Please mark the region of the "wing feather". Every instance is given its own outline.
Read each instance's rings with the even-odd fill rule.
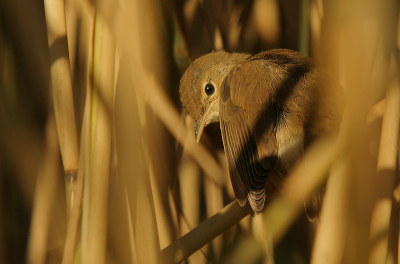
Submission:
[[[222,135],[226,154],[227,155],[231,179],[235,193],[241,205],[244,205],[247,199],[255,212],[259,212],[263,209],[265,201],[265,186],[271,170],[263,167],[261,162],[262,158],[259,154],[256,140],[251,130],[249,117],[255,117],[239,107],[235,107],[229,99],[225,104],[220,105],[220,119]]]

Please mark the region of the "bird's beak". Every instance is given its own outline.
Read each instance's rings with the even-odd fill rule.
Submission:
[[[196,120],[195,127],[195,135],[197,143],[199,143],[202,134],[205,127],[209,124],[215,122],[217,122],[218,118],[219,105],[218,100],[214,100],[209,106],[206,110],[205,112],[200,118]]]
[[[206,124],[207,116],[207,111],[206,113],[197,120],[196,119],[195,126],[195,136],[197,143],[199,143],[201,136],[203,132],[204,128]]]

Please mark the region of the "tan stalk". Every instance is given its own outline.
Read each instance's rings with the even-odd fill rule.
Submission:
[[[200,175],[201,177],[201,171],[191,158],[184,154],[179,171],[179,175],[180,193],[182,208],[182,213],[185,219],[182,219],[183,223],[187,222],[187,225],[181,224],[179,237],[190,231],[191,228],[198,226],[200,218],[200,210],[199,206],[200,202],[200,190],[199,185],[201,182]],[[195,263],[201,262],[204,258],[200,251],[198,251],[189,258],[188,261]]]
[[[327,190],[324,199],[324,203],[319,220],[319,222],[313,248],[311,264],[337,263],[341,263],[344,249],[347,229],[346,220],[346,213],[348,201],[348,197],[346,195],[349,191],[350,185],[349,181],[350,175],[345,170],[346,163],[349,163],[348,158],[343,158],[335,164],[331,170],[327,185]]]
[[[223,196],[223,189],[214,182],[208,177],[205,177],[204,181],[205,189],[205,196],[207,208],[207,216],[210,217],[215,214],[219,212],[224,207]],[[214,255],[216,260],[219,260],[222,252],[223,246],[223,237],[219,236],[213,240],[211,246],[212,246]]]
[[[175,241],[167,247],[162,250],[161,254],[161,258],[165,264],[174,263],[179,263],[188,258],[192,254],[214,239],[216,237],[221,234],[226,230],[239,222],[243,218],[252,212],[251,207],[247,204],[243,208],[235,200],[220,211],[182,237]]]
[[[81,149],[80,164],[78,172],[78,180],[76,190],[76,194],[75,201],[72,208],[71,213],[68,223],[66,240],[63,257],[62,264],[72,264],[74,260],[77,239],[79,239],[78,233],[79,227],[79,222],[81,215],[82,211],[83,197],[83,193],[85,174],[85,168],[88,167],[85,161],[89,160],[90,154],[90,127],[91,107],[91,103],[92,93],[90,84],[88,84],[87,91],[84,115],[83,119],[83,123],[81,135]],[[92,56],[89,55],[88,61],[92,61]]]
[[[81,144],[81,149],[80,164],[78,172],[78,179],[76,187],[75,195],[75,199],[68,222],[66,240],[64,248],[64,252],[62,260],[62,264],[72,264],[74,260],[76,247],[76,243],[79,238],[78,234],[79,226],[79,222],[81,215],[81,211],[82,207],[84,180],[85,166],[84,157],[86,156],[85,153],[89,148],[88,142],[88,138],[87,134],[89,129],[87,119],[88,119],[86,111],[84,115],[84,121],[82,129]]]
[[[32,217],[28,244],[27,263],[32,264],[37,264],[46,263],[46,259],[48,248],[48,242],[50,227],[50,218],[56,192],[56,177],[58,177],[59,169],[59,158],[58,154],[59,150],[54,116],[51,114],[47,121],[45,137],[46,135],[46,145],[43,163],[40,170],[37,179]]]
[[[383,263],[386,261],[387,253],[389,229],[392,203],[392,198],[395,181],[398,151],[396,142],[398,142],[399,136],[399,123],[400,117],[399,113],[400,107],[400,89],[397,77],[390,84],[387,91],[385,110],[383,120],[378,162],[377,169],[379,177],[381,191],[379,200],[375,206],[372,217],[370,238],[372,244],[371,244],[369,260],[370,263]]]
[[[112,109],[114,90],[115,45],[112,37],[106,25],[102,24],[100,17],[96,17],[96,22],[94,55],[93,86],[91,132],[91,152],[89,172],[89,177],[85,183],[89,184],[90,192],[83,195],[88,195],[88,218],[86,224],[87,236],[85,243],[83,254],[83,263],[106,263],[107,219],[108,191],[109,185],[110,160],[112,127]]]
[[[48,41],[50,49],[51,73],[51,82],[55,114],[60,145],[65,173],[65,177],[67,194],[67,210],[69,212],[73,202],[74,190],[77,173],[78,163],[78,144],[74,108],[69,57],[68,48],[64,2],[63,0],[44,0],[47,25]]]
[[[80,241],[80,220],[82,215],[83,193],[85,174],[86,173],[85,168],[89,168],[86,161],[89,161],[90,153],[90,128],[92,92],[92,81],[91,81],[93,69],[93,54],[94,22],[95,18],[94,13],[90,6],[84,4],[84,2],[74,2],[74,7],[79,9],[81,17],[81,27],[80,36],[79,49],[81,53],[86,56],[85,67],[82,79],[79,86],[86,93],[86,97],[83,103],[84,107],[82,122],[82,126],[80,144],[80,155],[78,173],[78,179],[76,187],[75,197],[71,212],[71,216],[68,220],[67,233],[62,262],[64,264],[72,264],[74,260],[77,250],[76,244]]]

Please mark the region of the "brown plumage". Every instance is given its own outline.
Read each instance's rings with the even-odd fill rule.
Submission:
[[[206,124],[219,121],[226,155],[228,160],[230,175],[234,191],[241,206],[248,200],[255,213],[260,212],[264,208],[266,190],[280,187],[284,176],[312,140],[320,134],[338,129],[340,121],[338,106],[338,90],[332,82],[327,80],[326,75],[314,66],[311,59],[298,52],[289,50],[277,49],[251,56],[247,54],[229,53],[223,51],[210,53],[194,61],[183,75],[180,84],[180,97],[183,105],[195,121],[196,138],[198,142]]]

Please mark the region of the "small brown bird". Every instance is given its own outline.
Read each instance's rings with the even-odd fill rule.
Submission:
[[[280,187],[285,175],[313,139],[322,133],[337,130],[341,120],[337,105],[338,93],[332,82],[327,82],[325,74],[314,66],[310,58],[298,52],[284,49],[276,49],[254,55],[221,52],[214,52],[201,57],[193,62],[185,72],[180,82],[180,98],[183,105],[195,122],[195,131],[196,141],[200,140],[204,127],[213,122],[219,122],[226,156],[228,161],[231,180],[235,194],[241,207],[248,200],[254,212],[258,213],[263,209],[265,201],[265,191]]]

